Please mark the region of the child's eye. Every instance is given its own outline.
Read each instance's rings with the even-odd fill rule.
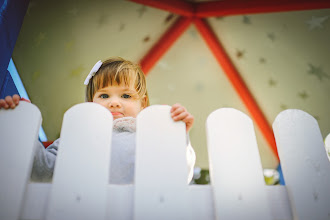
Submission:
[[[104,99],[110,97],[106,94],[102,94],[101,93],[100,98]]]
[[[127,94],[123,94],[122,97],[123,98],[127,99],[130,98],[131,98],[131,96]]]

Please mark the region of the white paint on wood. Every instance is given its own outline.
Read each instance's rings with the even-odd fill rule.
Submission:
[[[113,185],[109,184],[107,188],[107,198],[106,219],[112,219],[129,220],[133,219],[133,204],[134,186],[130,184],[128,185]],[[215,220],[214,209],[213,190],[211,185],[188,185],[188,196],[189,204],[185,204],[186,210],[190,212],[191,216],[191,220]],[[25,199],[21,220],[44,220],[43,216],[49,200],[49,196],[52,183],[28,183],[26,201]],[[272,218],[274,220],[293,220],[287,193],[285,186],[275,185],[277,186],[266,186],[267,197],[271,208]]]
[[[34,151],[38,137],[38,133],[42,120],[40,111],[35,105],[25,102],[20,102],[16,108],[7,110],[3,109],[0,110],[0,143],[1,141],[0,153],[0,219],[12,220],[16,220],[19,218],[27,182],[29,180],[32,167]]]
[[[134,187],[133,189],[133,184],[121,185],[114,185],[110,184],[108,187],[108,191],[107,196],[108,194],[107,211],[107,219],[122,220],[132,220],[133,218],[133,193]]]
[[[65,113],[61,133],[61,138],[55,167],[52,187],[48,209],[47,219],[51,220],[80,219],[105,219],[106,209],[107,186],[109,181],[110,153],[110,149],[112,134],[112,126],[113,118],[110,112],[105,108],[98,104],[92,103],[84,103],[73,106]]]
[[[49,201],[49,196],[51,187],[51,183],[31,183],[27,185],[26,195],[24,201],[22,209],[22,220],[32,220],[30,219],[37,220],[43,220],[46,212],[46,208]]]
[[[287,110],[280,113],[275,120],[273,127],[281,163],[283,173],[290,200],[294,218],[301,220],[321,220],[330,219],[330,164],[326,155],[323,140],[317,121],[307,113],[300,110]]]
[[[222,108],[211,113],[207,119],[206,127],[207,131],[208,152],[209,154],[211,182],[214,190],[215,210],[217,220],[224,219],[228,220],[251,219],[271,219],[271,215],[267,198],[263,173],[252,120],[248,116],[237,110],[229,108]]]
[[[330,132],[325,139],[325,146],[327,154],[327,155],[330,161]]]
[[[190,214],[188,206],[187,187],[187,181],[188,173],[186,157],[186,134],[185,125],[182,121],[174,122],[170,115],[170,106],[157,106],[149,107],[140,112],[137,118],[137,143],[136,154],[135,177],[134,202],[134,220],[161,219],[190,219]]]

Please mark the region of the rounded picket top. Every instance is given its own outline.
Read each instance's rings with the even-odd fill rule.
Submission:
[[[276,126],[280,126],[281,125],[281,121],[293,121],[291,122],[298,120],[307,120],[311,123],[317,124],[318,127],[318,123],[317,121],[313,116],[306,112],[298,109],[288,109],[279,113],[276,117],[273,123],[273,129],[275,125]]]
[[[38,107],[35,105],[31,103],[24,101],[20,101],[18,107],[17,105],[15,109],[6,109],[0,110],[0,114],[4,114],[7,116],[3,118],[11,118],[10,120],[11,124],[15,125],[16,126],[15,122],[20,122],[26,120],[30,117],[37,117],[41,118],[41,113]],[[11,117],[11,115],[15,115],[15,117]],[[4,123],[6,122],[2,121],[3,124],[6,124]]]
[[[206,121],[207,124],[211,123],[213,121],[223,120],[228,121],[226,120],[231,121],[232,119],[245,120],[249,120],[252,122],[251,118],[249,116],[242,112],[234,108],[220,108],[210,113]]]
[[[64,119],[66,117],[80,117],[80,114],[76,114],[79,112],[84,114],[87,113],[94,113],[87,116],[92,119],[95,117],[99,117],[100,114],[103,114],[108,117],[111,117],[111,120],[113,120],[113,117],[109,110],[107,109],[103,106],[99,104],[91,102],[87,102],[83,103],[80,103],[73,106],[66,111],[64,115]]]
[[[151,105],[153,106],[149,106],[141,111],[138,115],[137,118],[138,121],[140,117],[141,118],[148,117],[154,117],[152,116],[158,117],[156,116],[161,117],[161,116],[158,115],[167,115],[170,117],[170,112],[171,106],[167,105]],[[155,113],[157,114],[153,114],[154,113]]]

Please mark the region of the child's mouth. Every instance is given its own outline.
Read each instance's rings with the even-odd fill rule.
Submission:
[[[113,116],[118,115],[122,115],[122,113],[118,112],[111,112]]]

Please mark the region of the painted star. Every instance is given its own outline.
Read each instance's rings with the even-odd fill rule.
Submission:
[[[273,33],[268,33],[267,36],[270,40],[274,42],[276,38],[275,34]]]
[[[262,57],[259,59],[259,62],[263,64],[266,63],[266,59]]]
[[[72,48],[74,44],[74,41],[73,40],[66,43],[66,47],[65,45],[67,51],[72,51]]]
[[[251,24],[251,22],[250,17],[246,16],[243,16],[243,23],[246,24]]]
[[[268,83],[270,87],[275,87],[277,85],[277,81],[276,81],[271,78],[272,79],[269,79]]]
[[[139,18],[141,18],[145,12],[146,12],[147,8],[146,6],[143,6],[141,7],[137,10],[139,14]]]
[[[288,106],[284,104],[281,104],[280,107],[283,111],[284,110],[288,109]]]
[[[304,92],[299,92],[298,95],[301,99],[305,100],[310,96],[305,92],[307,91],[302,91]]]
[[[236,50],[236,57],[239,59],[244,57],[245,51],[246,50]]]
[[[39,46],[42,41],[46,39],[46,33],[42,32],[41,31],[35,39],[35,45],[38,46]]]
[[[329,17],[329,16],[320,17],[316,17],[312,16],[312,18],[306,22],[309,26],[309,30],[312,30],[316,28],[320,29],[324,27],[323,26],[322,23],[326,21]]]
[[[70,76],[79,76],[84,70],[84,69],[83,65],[81,65],[71,71]]]
[[[125,24],[121,23],[119,28],[119,32],[123,31],[125,28]]]
[[[143,40],[143,42],[146,42],[144,43],[149,42],[150,38],[150,36],[146,36]]]
[[[175,16],[175,15],[171,13],[165,18],[164,23],[166,24],[174,18]]]
[[[325,78],[330,78],[330,76],[326,73],[325,73],[321,67],[317,67],[312,64],[309,64],[310,70],[308,72],[309,74],[314,75],[321,81],[323,80],[323,76]]]

